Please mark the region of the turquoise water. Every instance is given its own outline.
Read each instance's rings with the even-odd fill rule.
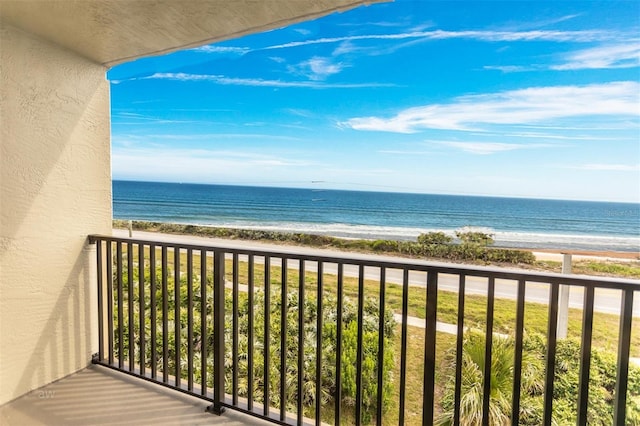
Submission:
[[[313,233],[353,238],[396,239],[413,239],[422,232],[443,231],[452,235],[457,230],[467,228],[493,233],[498,246],[537,248],[634,251],[640,250],[640,204],[553,200],[350,191],[166,183],[113,181],[113,208],[114,218],[258,229]]]

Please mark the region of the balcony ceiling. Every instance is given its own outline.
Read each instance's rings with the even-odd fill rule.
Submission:
[[[136,58],[155,55],[237,37],[246,34],[280,27],[321,16],[332,12],[345,10],[364,4],[379,2],[384,0],[119,0],[0,0],[0,17],[2,21],[55,43],[106,66],[110,66]]]

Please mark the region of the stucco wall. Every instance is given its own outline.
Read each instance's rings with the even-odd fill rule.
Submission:
[[[110,233],[111,227],[110,139],[109,134],[109,89],[104,67],[5,24],[0,30],[0,381],[0,405],[34,389],[86,366],[91,359],[91,306],[87,275],[86,236],[91,233]]]

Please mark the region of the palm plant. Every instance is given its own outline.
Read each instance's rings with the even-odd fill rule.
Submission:
[[[460,424],[473,426],[482,424],[483,387],[485,362],[485,335],[478,332],[469,332],[464,339],[461,370],[462,374],[460,412]],[[513,380],[514,343],[512,338],[506,337],[494,336],[492,346],[489,415],[489,424],[496,425],[506,425],[511,424],[511,407]],[[522,393],[528,395],[539,395],[543,388],[543,365],[537,360],[523,352]],[[443,413],[436,419],[436,425],[445,426],[453,425],[454,403],[454,384],[450,379],[445,386],[442,402]],[[521,422],[530,419],[537,419],[539,408],[535,398],[521,398],[520,417]],[[450,354],[446,361],[442,377],[453,377],[455,369],[455,356]]]

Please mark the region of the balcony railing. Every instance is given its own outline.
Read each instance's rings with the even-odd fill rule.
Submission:
[[[99,349],[95,362],[210,401],[209,410],[220,415],[226,407],[281,424],[364,422],[431,425],[443,413],[438,399],[446,385],[453,390],[451,424],[460,424],[463,389],[463,354],[467,329],[482,327],[483,351],[481,398],[478,417],[483,425],[490,424],[492,397],[492,354],[502,334],[509,334],[513,340],[510,423],[519,424],[524,369],[528,361],[523,346],[528,330],[525,311],[544,304],[545,324],[544,388],[540,393],[543,425],[552,425],[554,397],[559,293],[562,284],[583,295],[578,331],[580,340],[577,424],[587,425],[594,322],[599,307],[596,290],[607,293],[606,303],[618,305],[619,328],[609,331],[618,341],[613,411],[614,425],[625,425],[627,390],[635,291],[640,290],[639,281],[571,276],[412,261],[383,261],[363,256],[331,257],[119,238],[91,235],[90,242],[96,244],[98,285]],[[509,299],[514,323],[508,328],[497,324],[496,307]],[[475,297],[484,308],[481,322],[468,320],[465,302]],[[452,349],[443,355],[439,350],[442,321],[448,322]],[[438,370],[442,357],[448,357],[455,366],[450,377]]]

